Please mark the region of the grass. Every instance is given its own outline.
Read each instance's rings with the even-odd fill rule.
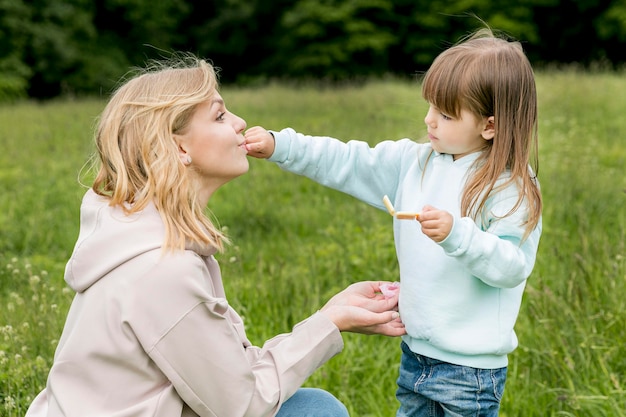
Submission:
[[[529,281],[517,327],[520,346],[510,357],[509,374],[501,413],[503,417],[553,416],[626,417],[626,329],[626,170],[626,78],[621,74],[566,72],[540,72],[537,77],[540,108],[540,178],[545,201],[544,228],[537,264]],[[72,295],[64,286],[63,270],[78,233],[78,207],[84,190],[76,179],[92,149],[91,136],[94,120],[105,103],[94,100],[40,104],[28,102],[0,108],[0,306],[0,416],[22,416],[35,394],[42,390]],[[398,278],[389,216],[342,194],[283,171],[265,161],[251,160],[251,172],[220,189],[211,200],[210,209],[234,241],[219,258],[230,302],[245,318],[250,339],[257,344],[290,328],[320,307],[331,295],[355,280]],[[249,126],[260,124],[273,130],[288,126],[307,133],[371,141],[411,137],[419,140],[425,133],[423,123],[426,107],[415,84],[392,80],[339,89],[291,88],[275,85],[254,89],[224,88],[222,92],[229,108],[247,120]],[[395,381],[400,354],[398,339],[345,334],[345,350],[313,375],[306,384],[326,388],[343,400],[354,417],[389,417],[396,414]]]

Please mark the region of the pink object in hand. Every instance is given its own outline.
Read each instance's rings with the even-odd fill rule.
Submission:
[[[380,289],[381,293],[386,297],[384,298],[389,298],[393,297],[399,290],[400,288],[400,284],[399,282],[395,282],[390,284],[389,283],[381,284]]]

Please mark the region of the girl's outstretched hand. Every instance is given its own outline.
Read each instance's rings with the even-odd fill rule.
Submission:
[[[319,312],[329,317],[341,331],[345,331],[366,334],[379,334],[389,336],[400,336],[407,333],[397,311],[399,292],[386,296],[381,293],[381,285],[393,283],[380,281],[365,281],[352,284],[329,300]]]
[[[275,147],[274,136],[261,126],[253,126],[245,132],[246,148],[248,152],[248,155],[258,158],[268,158],[273,154]]]

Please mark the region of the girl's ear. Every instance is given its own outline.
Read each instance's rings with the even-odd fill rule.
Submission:
[[[495,134],[495,120],[494,116],[491,116],[486,119],[484,127],[482,132],[481,133],[482,137],[486,140],[491,140],[494,138]]]

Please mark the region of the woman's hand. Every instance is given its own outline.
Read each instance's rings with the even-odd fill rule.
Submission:
[[[380,285],[392,283],[379,281],[365,281],[353,284],[331,298],[320,311],[333,321],[340,331],[368,334],[380,334],[388,336],[400,336],[407,333],[397,311],[398,299],[399,295],[397,291],[390,298],[383,295],[380,290]]]
[[[262,127],[258,126],[253,126],[245,132],[246,147],[249,156],[252,156],[258,158],[268,158],[273,154],[275,147],[275,141],[272,134]]]

